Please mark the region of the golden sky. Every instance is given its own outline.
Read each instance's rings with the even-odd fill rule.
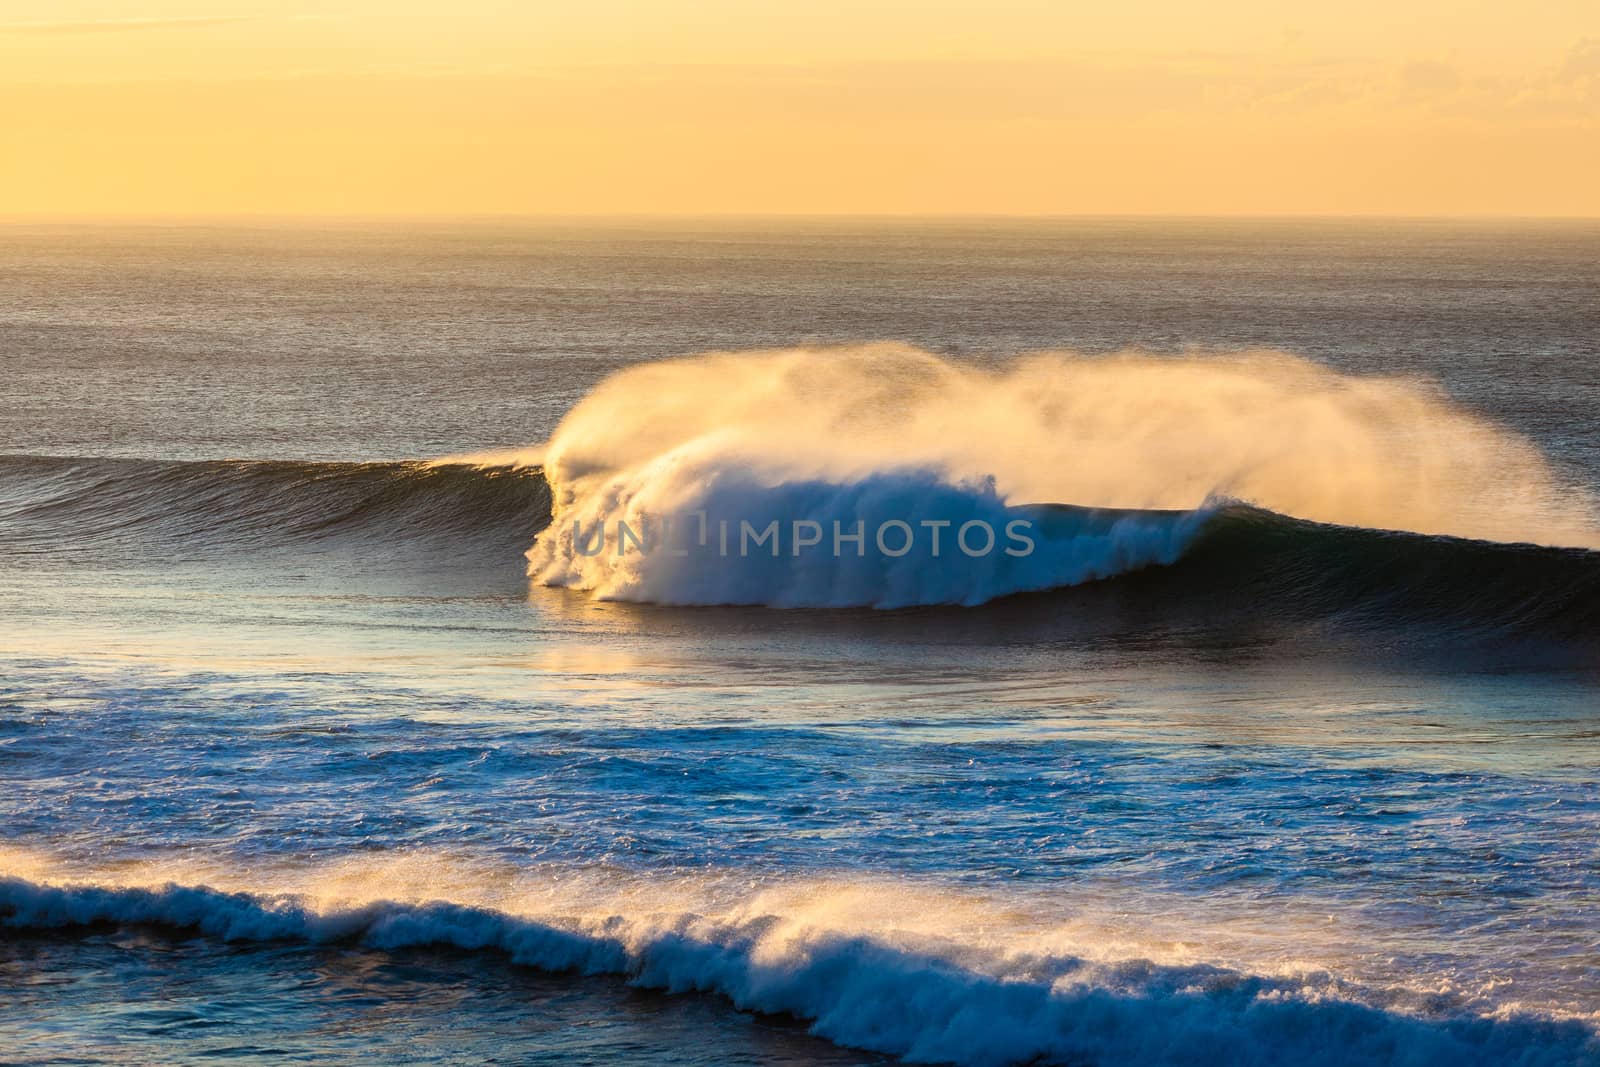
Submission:
[[[1600,215],[1600,1],[1352,0],[1323,4],[1222,0],[333,0],[323,3],[276,0],[0,0],[0,214],[334,213],[1411,214]]]

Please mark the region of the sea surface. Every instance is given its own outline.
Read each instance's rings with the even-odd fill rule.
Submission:
[[[1273,1065],[1600,1065],[1600,225],[1588,222],[1168,220],[7,223],[0,227],[0,1061],[26,1063],[433,1063]],[[866,545],[861,552],[581,553],[582,531],[677,510],[763,524],[1030,522],[1037,550],[1024,558]]]

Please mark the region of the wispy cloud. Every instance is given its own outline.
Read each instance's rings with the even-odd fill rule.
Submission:
[[[1594,76],[1600,76],[1600,38],[1586,38],[1576,43],[1569,52],[1560,74],[1562,80],[1575,81]]]

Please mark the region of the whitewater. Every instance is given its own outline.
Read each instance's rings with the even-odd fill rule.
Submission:
[[[1600,545],[1600,525],[1588,494],[1559,483],[1534,443],[1461,410],[1426,382],[1344,375],[1282,352],[1172,356],[1036,353],[991,370],[900,345],[713,355],[632,367],[604,382],[569,414],[543,447],[453,459],[488,464],[541,464],[553,491],[554,529],[529,551],[529,574],[537,581],[589,590],[601,597],[681,604],[748,603],[795,607],[978,604],[996,597],[1073,585],[1177,560],[1220,508],[1233,501],[1323,524],[1483,540],[1585,547]],[[701,537],[688,553],[635,551],[606,532],[643,529],[698,515]],[[990,547],[1013,524],[1026,535],[1025,550],[961,552],[915,530],[981,528]],[[751,552],[746,530],[793,529],[789,550],[777,534],[769,553]],[[822,549],[801,552],[799,524],[832,537]],[[842,547],[840,530],[879,532]],[[707,551],[706,527],[721,529],[717,551]],[[902,530],[889,548],[881,532],[886,521]],[[740,534],[736,554],[729,551],[729,526]]]
[[[917,1062],[995,1065],[1032,1062],[1259,1063],[1576,1063],[1597,1051],[1591,1015],[1500,1007],[1475,990],[1365,988],[1344,976],[1289,959],[1263,975],[1195,959],[1191,941],[1204,935],[1209,949],[1261,950],[1247,934],[1163,927],[1158,917],[1137,931],[1108,922],[1092,891],[1065,925],[988,895],[857,879],[743,884],[729,875],[644,879],[602,870],[504,870],[449,855],[345,862],[332,871],[294,871],[254,890],[227,889],[232,871],[184,872],[182,863],[156,862],[120,872],[114,884],[75,876],[35,857],[12,854],[6,863],[32,876],[0,881],[0,907],[9,926],[40,930],[125,922],[200,933],[226,942],[290,940],[358,944],[373,951],[436,945],[501,953],[518,964],[550,971],[624,976],[639,987],[718,993],[742,1009],[799,1016],[821,1037]],[[1313,956],[1327,946],[1315,923],[1284,916],[1295,932],[1288,951]]]

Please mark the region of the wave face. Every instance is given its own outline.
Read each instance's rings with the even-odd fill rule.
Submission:
[[[717,993],[743,1009],[796,1016],[832,1042],[909,1059],[986,1067],[1017,1063],[1280,1064],[1574,1065],[1593,1062],[1600,1045],[1590,1024],[1524,1009],[1479,1015],[1470,996],[1366,987],[1321,970],[1258,974],[1208,963],[1116,958],[1048,930],[1004,930],[1016,917],[986,910],[983,900],[897,887],[826,882],[773,887],[729,900],[700,885],[644,882],[607,890],[592,871],[519,898],[467,888],[456,895],[390,899],[370,895],[385,879],[381,868],[364,872],[368,893],[351,895],[347,888],[362,872],[345,872],[344,886],[312,891],[256,891],[164,882],[0,878],[0,923],[12,930],[82,929],[104,924],[153,926],[229,940],[357,944],[377,951],[436,945],[502,954],[516,963],[548,971],[619,975],[644,988]]]
[[[1600,553],[1591,550],[1489,542],[1309,523],[1242,505],[1231,505],[1213,512],[1176,566],[1159,576],[1140,576],[1133,594],[1158,597],[1179,613],[1189,612],[1216,619],[1252,619],[1261,627],[1298,621],[1331,623],[1349,631],[1427,625],[1467,638],[1541,637],[1592,647],[1600,630]]]
[[[43,557],[137,549],[171,559],[197,555],[270,551],[284,548],[345,549],[373,556],[424,549],[443,559],[461,552],[480,552],[496,544],[522,544],[549,519],[548,485],[537,472],[415,462],[357,463],[278,461],[178,461],[0,456],[0,552]]]

